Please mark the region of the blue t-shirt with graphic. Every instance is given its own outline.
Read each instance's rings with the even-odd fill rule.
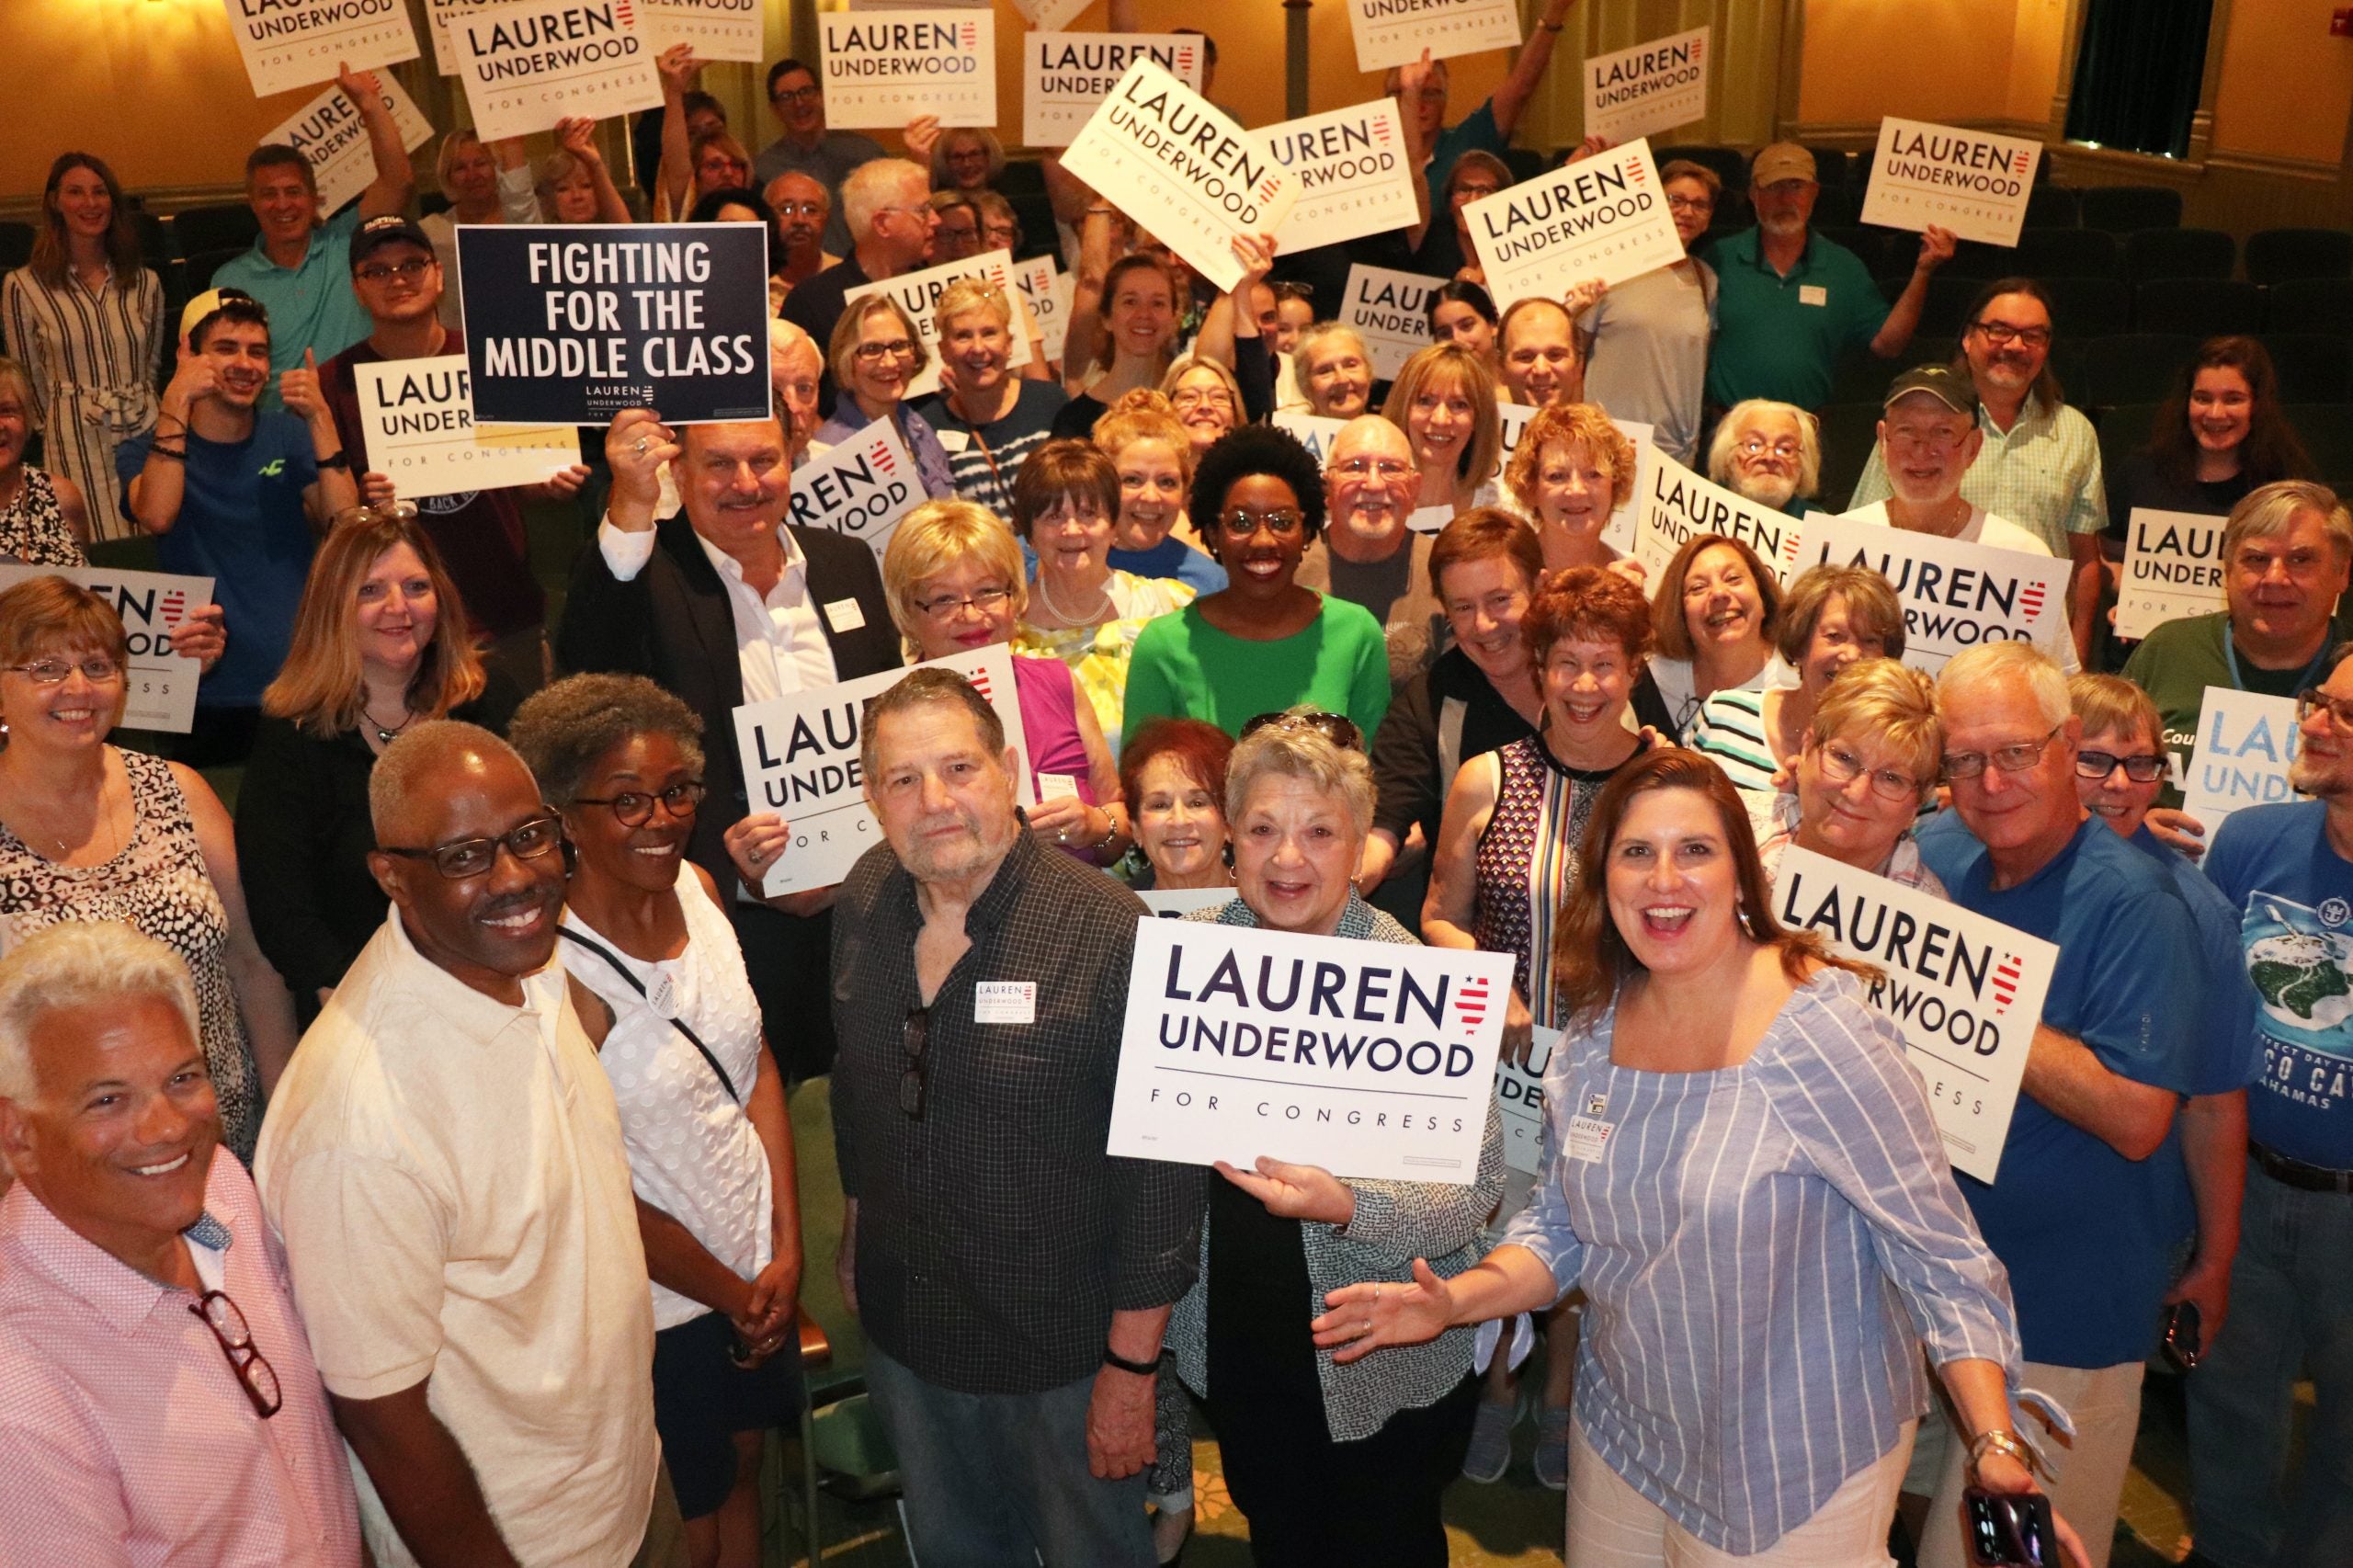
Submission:
[[[2316,801],[2245,808],[2224,821],[2206,858],[2206,875],[2241,914],[2240,938],[2245,970],[2256,994],[2253,1017],[2260,1052],[2247,1097],[2250,1138],[2288,1157],[2331,1169],[2353,1170],[2353,866],[2325,838],[2326,805]]]

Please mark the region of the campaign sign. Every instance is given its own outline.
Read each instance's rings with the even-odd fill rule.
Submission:
[[[173,653],[174,635],[190,612],[212,603],[214,578],[87,567],[74,568],[0,563],[0,592],[35,577],[58,576],[95,593],[118,613],[126,632],[128,660],[126,705],[120,723],[123,728],[179,733],[190,733],[201,662]]]
[[[1562,1029],[1535,1027],[1532,1031],[1532,1042],[1525,1067],[1515,1064],[1507,1055],[1499,1053],[1495,1079],[1495,1096],[1503,1129],[1506,1167],[1527,1175],[1540,1175],[1545,1113],[1541,1083],[1552,1054],[1564,1036]]]
[[[223,0],[232,28],[257,98],[336,78],[341,66],[359,71],[416,58],[420,52],[404,0]]]
[[[950,262],[851,289],[844,298],[848,304],[871,295],[884,294],[896,301],[914,321],[926,354],[925,369],[905,385],[904,397],[911,399],[926,395],[938,389],[940,374],[939,338],[935,307],[949,285],[964,278],[978,278],[995,286],[1005,293],[1015,318],[1008,327],[1007,369],[1017,369],[1030,363],[1029,334],[1021,330],[1013,264],[1009,251],[998,248],[964,260]]]
[[[601,119],[657,107],[664,101],[654,62],[657,51],[639,31],[633,0],[516,0],[459,14],[450,23],[450,35],[477,133],[485,143],[551,129],[565,116]]]
[[[2065,609],[2070,562],[2062,559],[1972,543],[1818,513],[1803,521],[1796,552],[1782,571],[1785,581],[1821,562],[1869,567],[1888,578],[1904,608],[1906,642],[1903,663],[1931,675],[1965,648],[1996,641],[2033,642],[2063,665],[2073,653]]]
[[[1108,1150],[1112,1154],[1205,1165],[1221,1159],[1246,1168],[1260,1155],[1320,1165],[1340,1176],[1466,1184],[1475,1181],[1514,964],[1510,955],[1371,942],[1196,921],[1144,920],[1138,926]]]
[[[2135,507],[2131,513],[2113,626],[2117,638],[2138,642],[2165,621],[2214,612],[2225,608],[2222,555],[2223,517]]]
[[[1431,296],[1445,285],[1445,278],[1357,264],[1350,267],[1339,320],[1357,331],[1365,343],[1376,378],[1394,380],[1412,355],[1432,345],[1427,310]]]
[[[1790,845],[1782,850],[1773,898],[1777,918],[1789,928],[1820,932],[1831,950],[1884,971],[1868,998],[1897,1026],[1914,1067],[1921,1074],[1951,1165],[1984,1182],[1994,1183],[2032,1040],[2059,956],[2059,947],[1932,895]]]
[[[2290,768],[2302,749],[2295,699],[2210,686],[2205,688],[2187,775],[2180,782],[2184,809],[2206,826],[2210,845],[2213,832],[2231,812],[2248,807],[2302,799],[2290,784]]]
[[[1222,888],[1176,890],[1137,890],[1137,895],[1154,916],[1165,918],[1180,918],[1204,908],[1222,908],[1236,896],[1235,890],[1229,886]]]
[[[460,225],[457,230],[460,277],[475,419],[486,423],[602,425],[628,407],[650,407],[668,425],[765,418],[772,413],[767,346],[767,229],[763,224],[721,223],[648,225]]]
[[[1278,427],[1287,431],[1302,442],[1322,466],[1336,436],[1348,421],[1343,419],[1289,410],[1279,410],[1272,416],[1272,423]]]
[[[2042,148],[2035,141],[1890,117],[1883,119],[1859,221],[1866,224],[1920,232],[1932,224],[1949,230],[1960,239],[2003,246],[2017,245]]]
[[[1703,27],[1608,54],[1592,57],[1585,61],[1585,133],[1616,142],[1666,131],[1701,119],[1706,116],[1711,28]]]
[[[483,431],[474,426],[465,355],[450,355],[360,365],[353,367],[369,468],[391,478],[400,497],[422,499],[498,487],[539,483],[580,461],[577,429],[570,425],[506,426]]]
[[[1039,32],[1025,37],[1023,142],[1033,148],[1067,146],[1137,58],[1151,58],[1198,93],[1201,86],[1206,56],[1201,37],[1191,34]]]
[[[1638,505],[1633,525],[1632,552],[1654,584],[1662,579],[1675,554],[1694,536],[1724,535],[1746,544],[1785,581],[1794,576],[1801,526],[1798,520],[1760,503],[1750,501],[1692,472],[1652,445],[1639,452]]]
[[[1348,0],[1348,11],[1359,72],[1371,73],[1415,62],[1427,49],[1435,60],[1499,49],[1514,49],[1522,41],[1516,0]]]
[[[877,420],[822,455],[811,457],[792,472],[787,521],[794,525],[825,528],[869,543],[879,564],[899,521],[927,498],[917,477],[915,461],[892,420]]]
[[[261,139],[261,144],[290,145],[310,163],[323,210],[333,212],[359,195],[375,177],[372,150],[365,124],[358,109],[337,85],[332,85]],[[391,73],[379,75],[381,100],[392,119],[404,146],[413,151],[432,138],[434,130]]]
[[[494,5],[504,4],[506,0],[426,0],[428,28],[433,40],[437,74],[446,76],[462,74],[460,48],[451,34],[451,24],[464,15]]]
[[[1093,0],[1012,0],[1015,7],[1033,29],[1049,31],[1060,28],[1083,12]]]
[[[859,750],[865,705],[916,669],[945,668],[962,676],[990,702],[1005,726],[1006,744],[1017,759],[1028,755],[1008,646],[1001,644],[737,708],[733,716],[751,813],[777,812],[790,830],[789,845],[760,890],[769,897],[840,882],[860,855],[883,841],[883,835],[865,799]]]
[[[1511,187],[1463,208],[1474,248],[1498,310],[1529,297],[1559,299],[1574,284],[1593,277],[1614,285],[1685,258],[1647,141],[1639,139]]]
[[[1276,234],[1279,252],[1287,254],[1411,227],[1418,219],[1416,171],[1412,166],[1396,99],[1385,97],[1370,102],[1279,123],[1260,131],[1274,157],[1298,181],[1299,199]]]
[[[1057,268],[1052,256],[1040,256],[1017,265],[1014,282],[1039,330],[1043,357],[1049,361],[1059,361],[1063,358],[1074,290],[1074,277]]]
[[[1297,196],[1297,184],[1276,163],[1259,134],[1245,130],[1147,56],[1135,60],[1063,153],[1063,167],[1160,239],[1221,291],[1233,289],[1243,274],[1232,244],[1237,235],[1278,232]]]
[[[641,26],[656,55],[675,44],[687,43],[699,60],[758,62],[764,58],[764,0],[633,0],[641,13]]]
[[[996,121],[994,15],[990,10],[944,9],[895,10],[888,14],[825,12],[820,14],[820,63],[827,124],[833,129],[900,129],[918,116],[936,116],[941,128],[994,127]]]

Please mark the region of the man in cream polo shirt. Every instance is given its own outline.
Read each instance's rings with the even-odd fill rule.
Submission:
[[[285,1240],[295,1291],[335,1417],[356,1460],[364,1537],[381,1568],[462,1563],[468,1568],[600,1568],[685,1564],[684,1541],[653,1426],[651,1298],[615,1100],[552,960],[564,879],[559,824],[518,756],[488,731],[448,721],[420,724],[389,745],[371,775],[372,869],[393,908],[313,1026],[271,1101],[256,1162],[266,1211]]]

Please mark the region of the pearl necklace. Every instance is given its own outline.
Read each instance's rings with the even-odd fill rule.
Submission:
[[[1050,611],[1068,628],[1084,629],[1113,618],[1117,610],[1108,590],[1108,578],[1096,588],[1104,613],[1093,619],[1083,619],[1068,611],[1056,600],[1050,585],[1049,574],[1041,568],[1037,580],[1040,593]]]

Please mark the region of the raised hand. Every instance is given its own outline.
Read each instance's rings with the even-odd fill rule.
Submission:
[[[660,466],[677,458],[682,450],[675,436],[652,409],[621,410],[608,429],[606,453],[612,473],[614,505],[608,511],[616,526],[629,532],[653,527],[653,510],[660,499]]]
[[[745,885],[757,892],[784,853],[790,839],[789,827],[776,812],[757,812],[745,816],[725,831],[722,843]]]

